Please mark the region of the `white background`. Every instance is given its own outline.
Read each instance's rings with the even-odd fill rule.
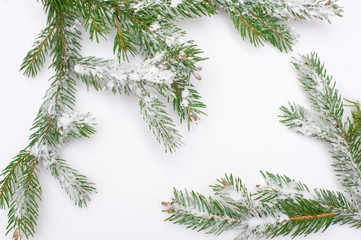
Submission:
[[[237,231],[230,231],[218,237],[192,231],[162,220],[168,216],[162,212],[161,201],[169,201],[172,195],[172,187],[193,189],[210,196],[211,192],[208,186],[228,172],[240,176],[251,189],[257,184],[263,184],[259,169],[287,175],[304,182],[313,188],[341,189],[330,166],[331,159],[325,144],[293,133],[279,123],[280,106],[292,101],[307,105],[307,100],[297,81],[295,72],[290,63],[291,57],[317,50],[335,80],[344,98],[353,99],[360,98],[361,89],[360,60],[361,47],[360,40],[360,1],[340,0],[339,4],[345,7],[344,18],[332,18],[332,24],[318,21],[291,23],[300,37],[291,54],[281,53],[271,45],[255,48],[241,38],[225,14],[182,21],[179,25],[188,31],[188,37],[196,41],[210,59],[203,63],[202,81],[194,81],[209,108],[205,111],[209,114],[188,132],[185,126],[180,126],[186,145],[174,154],[165,154],[162,146],[155,140],[140,116],[137,101],[133,97],[117,96],[104,92],[89,91],[80,83],[78,87],[77,109],[82,112],[91,111],[97,118],[97,134],[90,138],[72,142],[63,149],[62,156],[74,167],[97,183],[98,194],[94,195],[88,208],[80,209],[76,207],[46,170],[41,167],[39,176],[43,189],[43,200],[40,204],[40,216],[35,240],[54,240],[75,239],[88,240],[111,239],[190,240],[214,239],[231,240],[237,235]],[[28,142],[29,131],[45,92],[49,85],[48,79],[53,73],[46,69],[33,79],[26,78],[18,71],[22,60],[40,30],[44,28],[46,18],[39,2],[26,0],[0,0],[0,7],[0,70],[1,76],[0,101],[1,107],[0,130],[0,169],[4,168],[8,163]],[[360,239],[361,231],[343,226],[334,226],[322,234],[310,235],[307,239],[329,240],[342,239]],[[111,41],[98,45],[85,40],[82,54],[112,57]],[[0,211],[0,239],[10,240],[11,236],[4,237],[7,218],[7,211]],[[171,114],[177,122],[176,114]]]

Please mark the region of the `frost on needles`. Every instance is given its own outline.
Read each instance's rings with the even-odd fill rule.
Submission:
[[[140,114],[155,136],[168,152],[173,152],[183,144],[181,135],[166,110],[165,102],[171,103],[181,122],[186,122],[189,128],[191,124],[198,121],[204,113],[205,104],[201,102],[201,96],[191,83],[192,77],[201,80],[199,62],[206,59],[200,56],[202,52],[194,42],[186,39],[186,33],[176,26],[175,22],[180,19],[214,15],[221,9],[227,12],[242,38],[248,38],[253,45],[261,45],[265,42],[269,42],[281,51],[291,51],[295,36],[283,21],[315,18],[328,21],[330,16],[341,16],[342,9],[333,1],[319,0],[296,1],[272,0],[237,1],[225,0],[146,0],[142,1],[130,0],[75,0],[41,0],[47,17],[47,25],[39,34],[31,49],[24,58],[21,69],[26,76],[36,77],[48,58],[52,61],[50,67],[55,71],[33,124],[29,145],[22,149],[2,172],[0,182],[0,209],[9,208],[7,233],[11,233],[15,240],[34,236],[42,190],[37,176],[39,163],[43,165],[59,183],[75,204],[81,207],[86,205],[95,189],[94,183],[69,165],[61,156],[61,148],[72,139],[87,137],[95,133],[95,120],[90,113],[80,113],[73,110],[76,102],[76,86],[81,82],[99,91],[111,91],[115,94],[123,94],[138,98]],[[114,59],[104,59],[93,56],[81,56],[81,33],[86,32],[91,40],[98,42],[100,38],[107,38],[112,31],[115,32],[114,45]],[[128,60],[130,56],[143,56],[143,62],[136,66]]]
[[[219,234],[230,229],[236,229],[240,234],[235,238],[239,240],[269,238],[277,236],[305,236],[309,234],[324,230],[335,224],[347,225],[357,228],[361,227],[361,112],[360,103],[354,102],[347,102],[351,109],[351,117],[344,117],[345,103],[335,87],[335,83],[327,73],[323,65],[316,54],[312,54],[295,59],[294,65],[298,72],[298,78],[307,93],[312,106],[311,110],[296,104],[291,104],[287,107],[282,107],[281,122],[289,128],[304,135],[319,139],[327,143],[329,147],[329,151],[333,158],[332,164],[335,169],[336,174],[345,189],[345,193],[321,189],[310,189],[304,184],[288,177],[261,171],[265,181],[266,185],[257,185],[256,192],[249,192],[241,179],[228,175],[218,181],[215,185],[211,186],[217,198],[206,197],[196,192],[174,190],[174,197],[172,202],[162,202],[170,216],[166,220],[187,226],[189,228],[208,233]]]

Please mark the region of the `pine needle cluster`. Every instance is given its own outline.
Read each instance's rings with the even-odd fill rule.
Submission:
[[[339,224],[357,228],[361,228],[361,184],[360,166],[361,158],[361,114],[360,103],[348,101],[346,105],[336,88],[331,76],[327,75],[325,68],[316,54],[312,54],[295,59],[293,63],[298,72],[298,78],[309,98],[312,108],[308,109],[297,104],[291,104],[287,107],[281,107],[282,113],[281,122],[290,129],[297,132],[326,142],[333,159],[332,165],[335,169],[336,175],[345,189],[345,193],[321,189],[315,189],[311,190],[304,184],[288,177],[261,171],[266,184],[262,186],[258,184],[256,192],[250,192],[239,178],[227,175],[212,186],[215,195],[221,199],[209,198],[195,192],[174,190],[174,197],[172,201],[162,203],[167,207],[166,211],[171,215],[167,220],[200,231],[204,230],[208,233],[220,234],[225,231],[235,228],[241,233],[235,239],[239,240],[269,238],[280,236],[303,236],[325,230],[332,225]],[[345,106],[351,107],[351,117],[344,117]]]
[[[123,94],[136,97],[139,101],[140,113],[159,142],[163,144],[166,151],[173,152],[183,144],[181,135],[166,110],[164,101],[172,104],[181,121],[190,124],[198,121],[204,113],[205,104],[201,100],[200,94],[191,83],[191,77],[201,80],[199,62],[206,59],[200,56],[202,52],[194,42],[185,38],[186,33],[175,25],[177,19],[215,15],[220,8],[227,12],[243,38],[248,38],[253,45],[258,46],[267,41],[282,51],[291,51],[295,36],[283,21],[315,18],[325,20],[332,16],[341,16],[342,9],[333,1],[319,0],[296,1],[272,0],[242,1],[230,0],[145,0],[141,1],[135,0],[40,0],[47,15],[47,24],[37,37],[32,48],[24,58],[21,69],[26,76],[36,77],[49,58],[55,74],[50,80],[50,86],[45,94],[43,102],[34,121],[29,145],[22,149],[2,172],[0,182],[0,208],[4,209],[9,208],[7,233],[12,233],[14,240],[34,236],[39,212],[38,202],[41,198],[42,192],[38,177],[38,164],[44,165],[73,201],[80,207],[85,206],[95,191],[95,184],[69,165],[60,155],[61,147],[73,139],[88,137],[95,133],[95,120],[90,113],[80,113],[73,110],[76,100],[76,85],[81,82],[99,91],[109,90],[116,94]],[[86,32],[91,40],[97,42],[102,38],[106,38],[112,31],[116,32],[113,48],[115,59],[104,59],[93,56],[81,56],[82,33]],[[141,56],[144,60],[140,65],[134,65],[129,62],[130,56]]]

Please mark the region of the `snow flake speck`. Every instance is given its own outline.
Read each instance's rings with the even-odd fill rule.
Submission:
[[[172,0],[171,3],[170,7],[171,6],[172,7],[176,7],[184,1],[182,0]]]

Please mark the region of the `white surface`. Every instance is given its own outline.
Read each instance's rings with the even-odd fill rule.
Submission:
[[[172,187],[194,189],[206,195],[212,193],[208,186],[225,173],[231,173],[241,177],[250,187],[263,182],[258,170],[265,170],[286,175],[304,182],[311,187],[340,189],[330,166],[331,159],[325,144],[296,134],[288,130],[278,122],[279,107],[286,104],[288,100],[307,105],[306,98],[296,79],[296,74],[290,63],[291,56],[316,50],[337,82],[337,86],[345,98],[351,99],[360,98],[361,82],[360,72],[361,34],[359,30],[361,2],[340,0],[339,4],[345,7],[344,18],[332,18],[333,24],[318,21],[294,23],[295,30],[301,37],[291,54],[281,53],[271,45],[255,48],[242,40],[225,14],[185,21],[180,24],[204,51],[209,60],[203,63],[202,81],[194,81],[208,107],[206,116],[188,133],[185,126],[180,127],[187,145],[174,154],[165,154],[162,146],[157,143],[140,116],[137,102],[134,98],[90,91],[79,83],[77,109],[82,112],[90,111],[98,118],[97,134],[91,138],[72,142],[64,148],[62,155],[70,164],[96,182],[98,191],[87,208],[77,209],[58,184],[45,169],[41,169],[40,178],[43,189],[43,200],[40,204],[40,216],[35,240],[83,239],[87,240],[112,239],[189,240],[214,239],[231,240],[237,235],[237,231],[230,231],[218,237],[195,232],[162,220],[168,216],[162,210],[161,201],[168,200],[172,197]],[[1,0],[0,5],[1,36],[0,41],[0,67],[2,86],[0,90],[1,115],[0,122],[0,168],[3,169],[13,156],[28,143],[29,129],[41,103],[43,95],[49,84],[48,79],[53,72],[45,69],[36,79],[28,79],[18,72],[22,60],[39,31],[45,26],[45,16],[38,1],[16,0]],[[310,235],[307,239],[329,240],[344,239],[360,239],[361,231],[344,227],[334,226],[323,234]],[[112,44],[105,41],[98,45],[84,41],[84,56],[94,55],[112,57]],[[0,239],[11,240],[10,236],[4,237],[7,218],[5,211],[0,211]]]

